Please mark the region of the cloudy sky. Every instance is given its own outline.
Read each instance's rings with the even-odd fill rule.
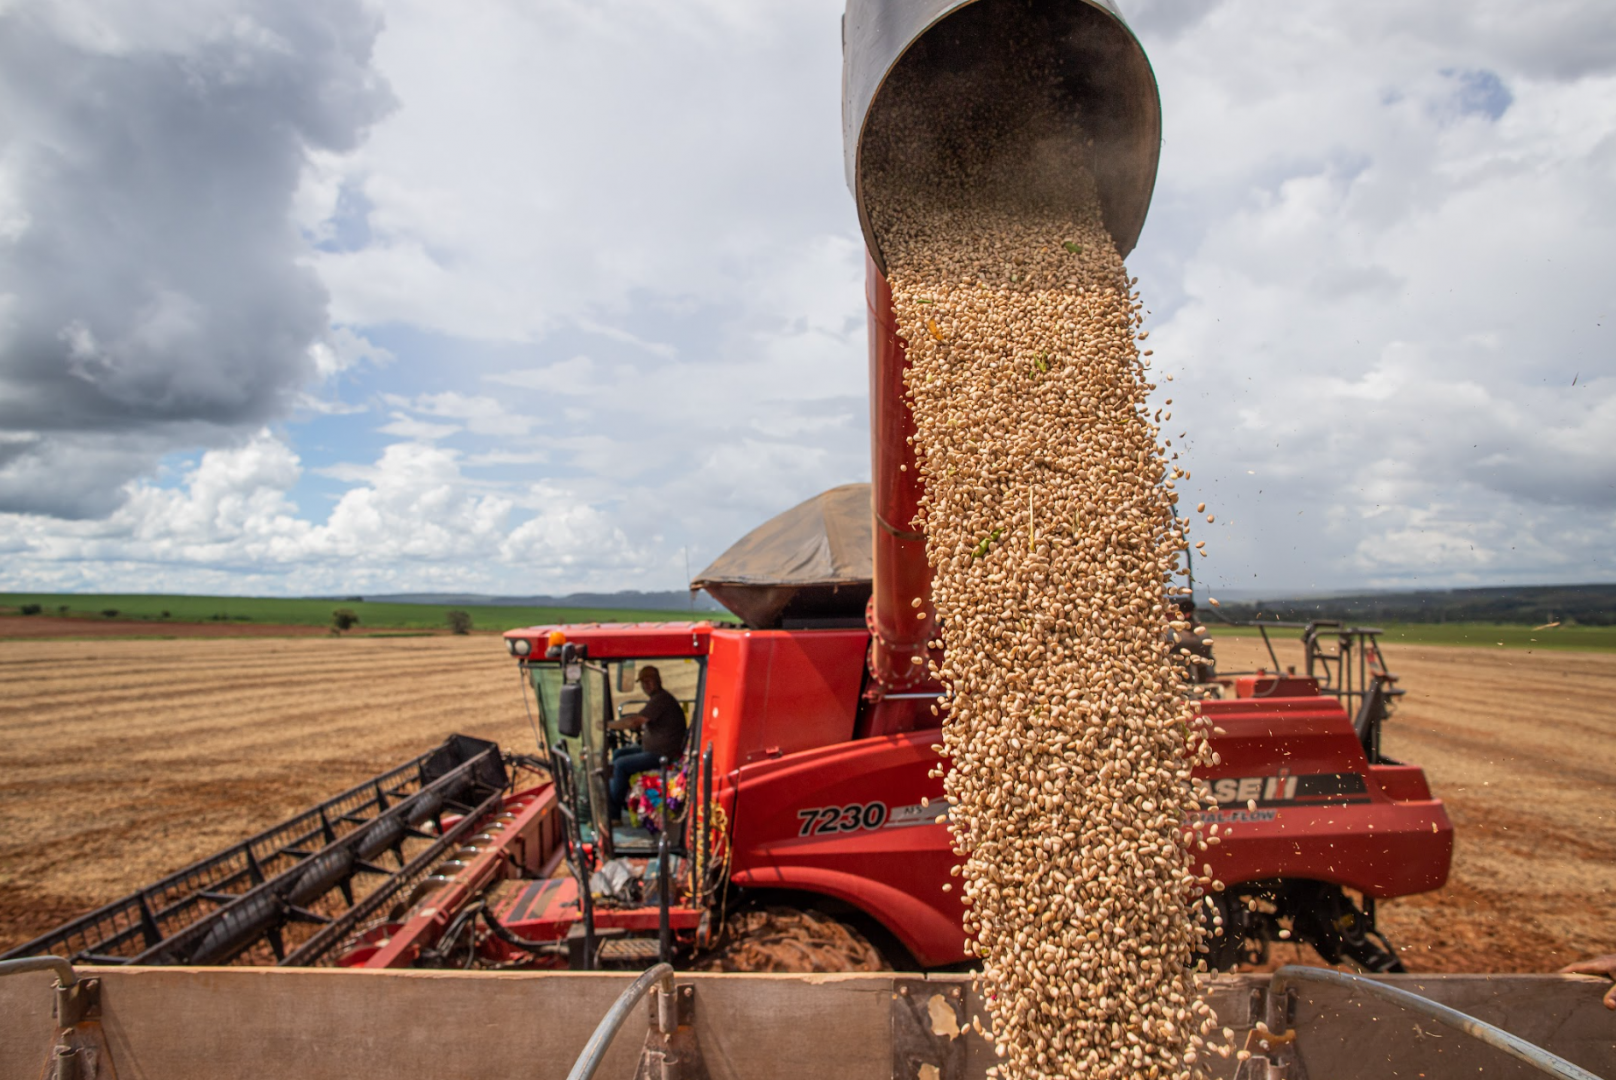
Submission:
[[[507,593],[676,587],[751,526],[819,490],[868,476],[862,246],[840,159],[838,0],[494,0],[466,6],[408,0],[0,0],[0,588],[294,594],[462,590]],[[1123,0],[1160,78],[1166,132],[1155,201],[1132,264],[1151,311],[1152,343],[1200,497],[1221,513],[1197,572],[1217,588],[1266,591],[1616,580],[1616,28],[1601,0],[1262,3],[1257,0]]]

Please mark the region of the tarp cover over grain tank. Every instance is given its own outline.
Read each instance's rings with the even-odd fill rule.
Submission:
[[[871,485],[851,483],[828,490],[772,518],[734,544],[691,581],[691,589],[702,588],[751,627],[760,628],[861,623],[871,591],[872,557]]]

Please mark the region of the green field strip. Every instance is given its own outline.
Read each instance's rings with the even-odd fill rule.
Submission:
[[[1524,649],[1599,651],[1616,650],[1616,627],[1575,625],[1544,629],[1521,625],[1478,623],[1348,623],[1344,625],[1374,625],[1385,631],[1382,640],[1391,645],[1430,645]],[[1256,637],[1260,632],[1254,627],[1237,627],[1221,624],[1214,619],[1204,622],[1212,637]],[[1276,640],[1294,640],[1300,638],[1300,630],[1271,628],[1267,632]]]
[[[448,611],[459,610],[470,614],[475,631],[501,631],[512,628],[559,623],[617,622],[659,622],[722,617],[719,613],[675,610],[385,603],[338,599],[270,598],[126,594],[0,593],[0,614],[16,615],[27,605],[38,605],[43,616],[94,619],[140,620],[153,622],[156,633],[163,622],[192,623],[244,623],[297,626],[331,626],[335,610],[346,609],[359,616],[358,630],[446,630]]]

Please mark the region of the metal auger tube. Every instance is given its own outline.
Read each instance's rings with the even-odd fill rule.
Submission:
[[[0,977],[47,970],[56,972],[58,984],[65,988],[72,987],[77,980],[76,971],[68,960],[59,956],[45,955],[0,961]]]
[[[99,979],[80,979],[72,965],[66,958],[54,955],[39,955],[0,961],[0,977],[49,970],[57,975],[53,990],[55,1001],[54,1012],[58,1029],[63,1030],[74,1028],[94,1013],[98,1003]],[[63,1053],[65,1047],[58,1047],[57,1054]],[[70,1057],[76,1050],[65,1049]]]
[[[1067,124],[1081,127],[1088,141],[1086,166],[1096,179],[1105,224],[1124,257],[1135,247],[1150,202],[1161,148],[1161,101],[1147,56],[1111,0],[848,0],[843,23],[843,135],[846,176],[871,257],[881,274],[887,270],[878,227],[870,208],[870,167],[882,153],[883,119],[892,108],[923,110],[921,121],[940,133],[980,130],[995,137],[1033,138],[1005,116],[1021,108],[1046,108],[1027,95],[1020,75],[1029,68],[1054,72],[1049,106]],[[947,84],[947,97],[902,102],[904,83]]]
[[[620,995],[592,1034],[568,1075],[568,1080],[590,1080],[595,1074],[625,1020],[654,985],[662,983],[662,1000],[670,1003],[673,999],[674,968],[668,963],[659,963],[643,973]]]
[[[1047,153],[1060,158],[1062,171],[1085,170],[1093,175],[1103,220],[1121,256],[1135,248],[1151,199],[1161,147],[1161,111],[1156,82],[1143,49],[1109,0],[848,0],[843,26],[843,129],[846,172],[866,244],[870,333],[873,589],[867,620],[871,634],[869,669],[881,704],[870,716],[867,734],[879,736],[913,729],[917,704],[893,696],[926,690],[935,612],[930,608],[931,574],[922,532],[915,526],[924,490],[911,439],[916,434],[905,385],[906,355],[893,312],[882,231],[891,227],[879,211],[879,176],[899,168],[918,191],[941,182],[959,146],[988,144],[1025,161]],[[918,127],[936,136],[918,144],[903,134]]]
[[[1596,1075],[1546,1050],[1479,1019],[1415,993],[1361,976],[1330,970],[1287,965],[1274,972],[1269,987],[1270,1031],[1276,1026],[1272,1014],[1276,1004],[1284,1001],[1288,983],[1311,982],[1341,986],[1371,994],[1426,1016],[1491,1046],[1546,1074],[1568,1080],[1601,1080]],[[1283,1017],[1283,1005],[1279,1005],[1279,1015]]]

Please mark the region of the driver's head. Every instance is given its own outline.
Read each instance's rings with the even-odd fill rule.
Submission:
[[[647,693],[654,693],[661,688],[660,672],[656,667],[648,665],[640,669],[637,675],[637,681],[642,690]]]

